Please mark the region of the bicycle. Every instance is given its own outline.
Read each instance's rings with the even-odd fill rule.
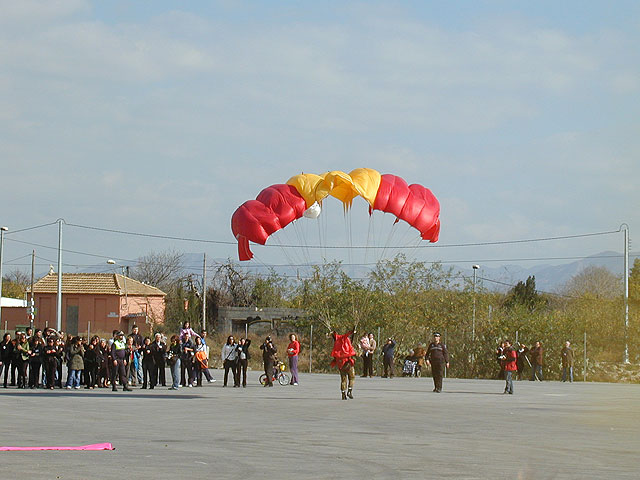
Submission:
[[[290,382],[290,375],[285,372],[286,367],[284,363],[279,360],[274,366],[272,377],[273,382],[277,381],[281,385],[288,385]],[[266,374],[262,374],[259,378],[260,384],[264,386],[266,383]]]

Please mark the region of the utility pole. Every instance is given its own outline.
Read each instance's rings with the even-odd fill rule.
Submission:
[[[1,310],[2,288],[2,278],[3,272],[2,274],[3,258],[3,251],[4,235],[7,230],[8,232],[8,227],[4,226],[0,227],[0,323],[1,321]],[[5,332],[6,330],[6,325],[5,327]]]
[[[206,251],[203,255],[203,280],[202,303],[202,330],[206,330],[206,294],[207,288],[206,284],[207,280],[206,273],[207,269],[206,268]]]
[[[471,354],[471,372],[473,376],[475,372],[475,332],[476,310],[476,272],[480,267],[478,264],[472,265],[473,275],[473,299],[472,322],[472,331]]]
[[[34,326],[35,312],[34,307],[35,309],[34,294],[34,285],[35,263],[35,250],[33,250],[32,253],[31,283],[30,294],[29,314],[30,320],[30,327],[33,328]]]
[[[624,332],[625,341],[624,354],[624,363],[629,365],[628,337],[629,315],[629,238],[629,227],[625,222],[620,228],[624,230],[624,307],[625,311]]]
[[[62,330],[62,229],[63,219],[58,219],[59,229],[58,256],[58,263],[57,286],[57,298],[56,321],[56,328],[58,332]]]

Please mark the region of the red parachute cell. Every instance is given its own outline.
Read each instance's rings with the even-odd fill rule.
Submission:
[[[372,210],[378,210],[395,215],[398,219],[403,220],[419,231],[423,239],[432,242],[436,242],[439,236],[440,224],[439,218],[440,208],[439,202],[430,190],[418,184],[409,185],[400,177],[389,174],[383,174],[380,185]]]
[[[254,256],[249,247],[249,241],[264,245],[270,235],[302,216],[306,208],[306,203],[304,199],[293,186],[284,184],[276,184],[262,190],[255,200],[250,200],[241,205],[234,213],[231,220],[232,231],[238,242],[238,252],[240,261],[249,260]]]

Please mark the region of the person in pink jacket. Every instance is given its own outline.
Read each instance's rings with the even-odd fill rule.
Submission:
[[[291,373],[291,380],[290,384],[296,386],[298,385],[298,355],[300,352],[300,344],[297,339],[296,335],[292,333],[289,335],[290,343],[287,348],[287,353],[289,362],[289,366]]]

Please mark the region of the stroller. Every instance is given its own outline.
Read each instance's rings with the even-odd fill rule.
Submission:
[[[418,363],[417,361],[413,361],[412,359],[408,358],[404,360],[403,371],[403,376],[420,376],[419,372]]]

